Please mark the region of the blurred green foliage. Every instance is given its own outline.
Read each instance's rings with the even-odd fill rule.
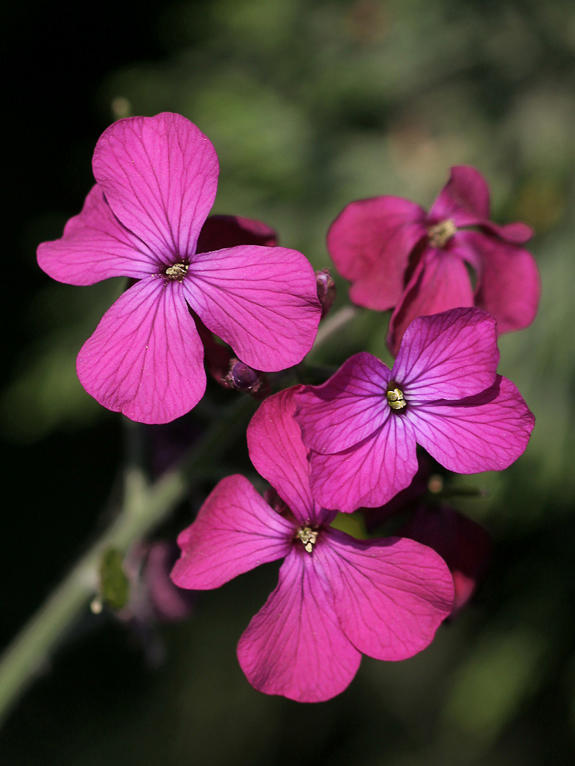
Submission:
[[[463,499],[458,506],[487,526],[496,540],[494,563],[477,603],[441,631],[429,651],[396,666],[367,660],[352,687],[339,699],[311,708],[261,696],[248,686],[235,662],[234,647],[244,626],[274,585],[274,570],[245,578],[203,598],[193,621],[165,632],[169,660],[136,700],[125,691],[89,724],[75,711],[74,722],[92,733],[89,746],[77,731],[59,745],[57,764],[129,763],[270,765],[283,763],[377,766],[573,763],[575,726],[574,493],[575,321],[573,235],[575,135],[575,6],[566,0],[465,0],[323,0],[208,0],[171,3],[157,21],[166,56],[152,62],[136,62],[108,75],[95,98],[104,123],[125,115],[177,111],[194,121],[214,142],[222,166],[215,212],[255,217],[277,228],[281,244],[303,250],[317,269],[329,266],[324,237],[331,221],[352,199],[393,193],[429,206],[454,164],[474,164],[489,180],[495,221],[525,220],[537,230],[531,247],[541,268],[543,292],[539,316],[531,329],[502,338],[500,371],[516,383],[538,419],[533,438],[523,458],[505,474],[457,478],[456,483],[481,487],[482,499]],[[22,367],[2,395],[3,431],[13,439],[40,439],[55,429],[79,426],[102,413],[76,382],[73,358],[121,286],[77,288],[46,284],[32,308],[38,341],[22,355]],[[363,348],[384,357],[387,317],[363,311],[318,361],[333,364]],[[62,229],[46,220],[34,228],[55,239]],[[347,303],[346,284],[340,279],[337,307]]]

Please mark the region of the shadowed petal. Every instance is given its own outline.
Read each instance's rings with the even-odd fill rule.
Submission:
[[[450,570],[454,581],[455,595],[452,615],[459,611],[471,598],[475,592],[478,584],[486,572],[491,555],[492,543],[490,535],[481,525],[446,506],[424,505],[420,506],[408,524],[400,529],[399,534],[417,541],[432,548],[443,558]]]
[[[213,215],[207,218],[201,230],[197,245],[197,252],[202,253],[243,245],[277,246],[277,237],[275,231],[266,225],[258,221],[237,216]]]
[[[460,233],[461,247],[465,247],[479,255],[478,282],[476,293],[476,303],[490,312],[497,319],[497,330],[501,333],[525,328],[534,320],[538,306],[541,288],[538,269],[532,254],[517,245],[502,243],[479,232],[469,231]]]
[[[387,384],[390,378],[390,371],[380,360],[368,353],[359,353],[348,359],[330,379],[320,386],[306,386],[294,396],[298,407],[296,418],[302,430],[303,440],[307,447],[322,454],[339,452],[358,443],[375,432],[385,421],[391,412],[386,399]]]
[[[489,389],[481,394],[451,403],[430,403],[411,409],[406,415],[413,425],[418,443],[426,449],[439,463],[449,470],[463,474],[494,470],[503,470],[513,463],[525,450],[534,424],[534,418],[515,386],[505,378],[497,376],[495,384]]]
[[[347,687],[357,672],[362,657],[343,633],[336,616],[331,592],[315,571],[312,558],[302,548],[301,552],[294,550],[286,559],[280,570],[278,585],[258,614],[253,618],[238,643],[238,657],[240,665],[248,680],[257,690],[269,694],[281,695],[300,702],[320,702],[334,697]]]
[[[321,314],[321,307],[318,300],[315,273],[304,255],[296,251],[280,248],[249,246],[239,246],[213,252],[196,254],[189,268],[188,277],[184,282],[187,301],[208,328],[231,346],[242,361],[261,371],[278,371],[299,363],[314,343]]]
[[[357,445],[337,454],[324,455],[314,452],[310,454],[312,492],[319,503],[326,508],[335,509],[345,512],[352,512],[360,507],[377,507],[387,502],[400,490],[408,486],[417,470],[416,443],[413,428],[402,414],[392,414],[378,432]]]
[[[191,122],[178,114],[165,113],[152,117],[136,117],[119,120],[111,125],[99,139],[93,156],[93,173],[114,213],[123,224],[146,243],[164,264],[173,263],[175,256],[184,257],[193,255],[200,230],[214,202],[219,168],[215,150],[208,138]]]
[[[351,300],[358,305],[377,310],[386,310],[396,305],[402,293],[404,284],[404,273],[407,267],[409,254],[418,241],[426,234],[425,224],[426,214],[421,207],[407,200],[390,195],[353,202],[348,205],[330,227],[327,238],[328,250],[339,273],[353,283],[350,292]]]
[[[243,476],[235,475],[221,480],[205,501],[194,523],[179,535],[178,540],[182,553],[171,574],[172,580],[180,587],[203,590],[218,587],[237,576],[262,564],[285,557],[290,549],[295,532],[295,526],[272,510]]]
[[[451,170],[449,180],[438,196],[429,213],[429,222],[435,223],[451,218],[457,227],[478,224],[489,218],[490,209],[489,190],[486,182],[482,175],[474,168],[470,166],[453,166]]]
[[[379,540],[359,541],[336,529],[324,532],[327,543],[314,549],[314,556],[322,566],[334,594],[335,609],[344,633],[358,650],[367,655],[381,660],[396,661],[410,657],[427,647],[431,642],[439,625],[451,613],[454,593],[452,576],[446,564],[434,550],[411,540],[394,537]]]
[[[70,219],[65,227],[63,236],[58,240],[42,243],[38,249],[38,264],[49,276],[61,282],[77,285],[90,285],[108,278],[122,276],[140,279],[158,271],[158,260],[148,247],[117,220],[103,196],[101,189],[96,185],[90,191],[80,214]]]
[[[247,429],[247,439],[250,458],[258,473],[272,485],[300,523],[320,523],[324,517],[314,500],[310,490],[307,450],[302,441],[300,429],[294,418],[296,406],[294,396],[299,387],[295,387],[283,391],[267,399],[262,403],[253,417]]]
[[[459,399],[483,391],[491,385],[495,379],[499,357],[495,319],[483,310],[474,308],[460,308],[439,314],[415,318],[406,331],[392,371],[392,378],[397,381],[410,404],[441,399]]]
[[[419,316],[435,314],[454,308],[473,306],[474,302],[470,279],[463,261],[448,251],[437,249],[429,249],[416,270],[401,300],[391,316],[388,337],[388,344],[392,353],[397,354],[404,333],[412,320]]]
[[[87,392],[108,409],[121,412],[132,420],[147,423],[163,423],[171,421],[189,411],[203,396],[206,380],[202,362],[203,347],[177,281],[168,285],[160,278],[148,277],[132,287],[121,296],[104,315],[95,331],[80,350],[77,362],[78,377]]]

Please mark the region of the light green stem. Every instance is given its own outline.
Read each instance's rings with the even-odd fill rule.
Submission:
[[[127,476],[125,501],[117,516],[110,526],[74,567],[36,614],[15,638],[0,660],[0,722],[5,717],[32,680],[47,662],[56,644],[98,589],[98,570],[102,553],[111,547],[124,551],[134,542],[148,534],[169,514],[174,507],[202,478],[217,459],[225,453],[245,426],[256,405],[250,398],[244,397],[225,411],[218,420],[196,444],[180,467],[168,473],[143,492],[140,483]]]

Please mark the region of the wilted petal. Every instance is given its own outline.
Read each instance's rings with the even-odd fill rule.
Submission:
[[[231,346],[242,361],[257,369],[265,371],[278,371],[299,363],[314,343],[321,313],[321,309],[317,296],[315,273],[304,255],[296,251],[280,248],[249,246],[239,246],[208,253],[199,253],[193,258],[184,285],[187,301],[208,328]]]
[[[287,557],[280,571],[278,585],[262,609],[251,621],[238,643],[238,658],[243,671],[251,685],[263,693],[281,695],[300,702],[320,702],[334,697],[347,687],[357,672],[362,657],[343,633],[335,613],[332,593],[315,571],[312,557],[302,549],[295,550]]]
[[[503,243],[480,232],[470,231],[459,233],[463,246],[479,255],[478,283],[475,299],[477,305],[487,309],[496,319],[499,333],[522,329],[532,323],[537,311],[541,288],[538,269],[532,254],[517,245]]]
[[[416,433],[417,442],[422,446],[442,465],[449,470],[463,474],[494,470],[504,470],[524,452],[534,425],[534,418],[515,386],[505,378],[497,376],[495,384],[485,392],[453,403],[431,403],[419,406],[406,412],[406,416],[412,423]]]
[[[304,444],[318,453],[332,453],[339,452],[358,443],[375,432],[391,414],[386,398],[387,385],[390,378],[390,371],[380,360],[368,353],[359,353],[348,359],[330,379],[320,386],[306,386],[294,396],[298,407],[296,418],[302,430]]]
[[[311,493],[307,450],[302,441],[300,428],[294,419],[295,409],[294,395],[299,386],[283,391],[267,399],[262,403],[253,417],[247,429],[247,439],[250,458],[258,473],[268,481],[288,506],[296,518],[302,523],[318,523],[323,519]]]
[[[213,215],[207,218],[201,230],[197,245],[197,252],[203,253],[242,245],[277,246],[277,237],[275,231],[266,225],[258,221],[237,216]]]
[[[402,527],[398,534],[413,539],[435,550],[442,558],[450,569],[454,582],[455,596],[452,614],[460,610],[472,597],[488,566],[491,554],[492,544],[490,535],[481,525],[446,506],[421,505],[406,526]]]
[[[340,531],[329,530],[324,533],[328,541],[313,554],[324,569],[335,598],[335,609],[344,633],[362,653],[380,660],[397,661],[410,657],[427,647],[431,642],[439,625],[451,613],[453,602],[453,581],[447,565],[433,550],[411,540],[394,537],[368,541],[356,540]]]
[[[478,224],[489,218],[490,206],[488,185],[482,175],[474,168],[470,166],[453,166],[451,170],[449,180],[438,196],[429,213],[429,222],[436,223],[451,218],[457,227]]]
[[[108,278],[122,276],[141,279],[157,271],[157,259],[150,249],[137,237],[120,224],[105,201],[101,190],[96,184],[88,195],[81,213],[69,220],[60,239],[43,243],[38,247],[38,263],[47,274],[58,281],[75,285],[90,285]]]
[[[327,238],[328,250],[339,273],[353,283],[350,292],[351,300],[358,305],[377,310],[386,310],[396,305],[404,288],[404,273],[407,267],[410,252],[416,244],[426,233],[425,223],[426,213],[421,207],[407,200],[390,195],[353,202],[345,208],[331,226]]]
[[[206,380],[202,362],[203,347],[181,291],[181,283],[166,284],[163,279],[152,276],[140,281],[123,294],[104,315],[95,331],[80,350],[77,362],[78,377],[87,392],[108,409],[121,412],[132,420],[147,423],[163,423],[171,421],[189,411],[203,396]]]
[[[311,485],[314,496],[323,507],[351,513],[359,507],[378,507],[390,500],[398,491],[408,486],[417,470],[416,441],[411,425],[402,414],[392,414],[377,432],[360,443],[338,454],[322,455],[313,451],[310,455],[311,475]]]
[[[290,549],[295,532],[295,526],[272,510],[243,476],[235,475],[221,480],[205,501],[194,523],[179,535],[178,540],[182,553],[172,572],[172,580],[180,587],[202,590],[216,588],[237,576],[262,564],[285,557]]]
[[[460,307],[473,306],[474,302],[470,279],[463,261],[447,250],[428,249],[408,285],[400,303],[398,304],[391,317],[388,336],[388,344],[392,353],[397,355],[404,332],[415,317],[440,313],[447,310]]]
[[[416,403],[441,399],[459,399],[483,391],[493,384],[499,359],[496,324],[492,316],[478,308],[460,308],[437,314],[414,319],[404,334],[401,346],[392,371],[392,378],[397,382],[409,403]]]
[[[114,213],[123,224],[152,248],[160,261],[170,265],[176,256],[184,257],[193,255],[199,234],[215,199],[219,167],[216,153],[209,139],[191,122],[178,114],[165,113],[152,117],[136,117],[119,120],[111,125],[99,139],[93,156],[93,173]]]

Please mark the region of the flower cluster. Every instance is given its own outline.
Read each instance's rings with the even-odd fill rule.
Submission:
[[[496,225],[489,221],[489,194],[484,180],[474,168],[457,166],[428,214],[410,201],[388,196],[350,203],[329,229],[328,248],[337,268],[350,282],[353,302],[374,310],[392,309],[388,343],[396,358],[392,370],[372,355],[361,350],[321,385],[299,385],[268,395],[282,383],[270,374],[300,363],[314,343],[318,324],[332,304],[336,289],[328,272],[316,274],[303,254],[277,245],[275,232],[259,222],[232,216],[207,216],[215,199],[218,164],[213,144],[190,122],[177,114],[120,120],[103,132],[92,159],[96,182],[80,214],[68,222],[61,239],[40,245],[38,263],[52,278],[82,286],[113,276],[128,276],[130,284],[80,350],[77,367],[82,384],[102,405],[145,423],[164,424],[188,412],[203,397],[207,371],[234,396],[238,390],[263,399],[247,430],[248,452],[254,467],[271,486],[263,499],[243,475],[225,477],[211,492],[191,525],[177,538],[181,554],[171,574],[174,584],[194,591],[215,588],[263,563],[282,559],[278,585],[238,642],[238,660],[248,680],[258,690],[305,702],[325,701],[344,690],[356,674],[362,654],[381,660],[403,660],[428,647],[441,623],[461,609],[473,595],[488,563],[491,542],[487,531],[442,502],[426,503],[425,493],[431,481],[426,466],[432,458],[447,471],[464,474],[505,469],[525,451],[535,420],[514,384],[498,374],[497,333],[524,327],[534,319],[539,296],[539,278],[533,258],[522,246],[532,235],[526,224]],[[331,525],[338,513],[364,512],[369,527],[409,504],[411,514],[397,536],[354,539]],[[468,266],[475,271],[475,288],[470,280]]]

